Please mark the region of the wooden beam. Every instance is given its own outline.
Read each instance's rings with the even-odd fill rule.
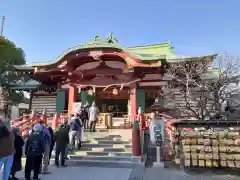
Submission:
[[[138,85],[141,86],[164,86],[168,85],[168,82],[166,81],[158,81],[154,82],[139,82]]]

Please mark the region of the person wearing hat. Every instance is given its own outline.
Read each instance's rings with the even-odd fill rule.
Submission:
[[[34,180],[38,180],[40,178],[38,178],[42,161],[43,154],[45,150],[45,139],[43,131],[43,126],[39,123],[35,125],[34,124],[33,131],[28,138],[25,147],[26,160],[25,169],[25,176],[26,180],[31,180],[31,171],[33,168],[34,173],[33,178]]]

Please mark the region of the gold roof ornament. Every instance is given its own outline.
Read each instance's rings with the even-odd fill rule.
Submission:
[[[114,32],[110,32],[110,33],[107,37],[107,42],[110,43],[118,43],[118,41],[116,37],[113,33]]]

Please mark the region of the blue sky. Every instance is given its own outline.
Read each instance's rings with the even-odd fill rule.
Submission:
[[[50,0],[0,0],[0,16],[6,16],[4,31],[4,35],[14,42],[26,52],[28,62],[45,62],[53,60],[66,49],[84,43],[89,40],[95,35],[106,36],[112,31],[117,37],[121,44],[129,46],[136,45],[141,45],[171,41],[176,50],[176,53],[180,55],[200,55],[215,52],[227,52],[234,55],[240,55],[240,0],[203,0],[199,1],[187,0],[117,0]]]

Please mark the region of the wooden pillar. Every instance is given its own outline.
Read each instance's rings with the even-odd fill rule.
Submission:
[[[36,110],[34,109],[33,108],[31,114],[30,119],[33,124],[36,118]]]
[[[56,130],[58,128],[60,121],[60,113],[58,112],[56,112],[53,120],[52,125],[53,130]]]
[[[65,104],[66,100],[65,102],[66,97],[64,96],[66,96],[66,92],[64,90],[60,90],[57,92],[56,99],[56,110],[59,111],[63,111],[65,108]]]
[[[138,122],[136,118],[137,116],[137,92],[136,94],[137,89],[136,86],[132,86],[130,90],[130,100],[131,118],[131,122],[133,122],[132,133],[132,155],[135,156],[140,156],[141,154],[140,137],[139,123]]]
[[[69,92],[68,107],[68,113],[69,115],[72,114],[73,107],[73,103],[76,102],[77,98],[78,91],[76,87],[72,86],[69,86]]]
[[[33,92],[34,91],[30,90],[30,94],[29,105],[29,113],[31,111],[32,107],[32,102],[33,96]]]
[[[42,114],[42,120],[44,121],[44,125],[47,126],[48,126],[47,117],[47,111],[44,107]]]
[[[86,105],[87,101],[89,104],[88,99],[88,92],[86,91],[81,91],[80,93],[81,99],[80,97],[82,105]]]
[[[136,118],[137,114],[137,106],[136,91],[136,87],[131,87],[130,92],[130,106],[131,116],[131,120],[133,123]]]
[[[138,109],[140,107],[143,112],[145,109],[145,90],[140,88],[137,88],[136,91],[136,95],[137,99],[136,97],[137,101],[136,99],[137,107]]]

